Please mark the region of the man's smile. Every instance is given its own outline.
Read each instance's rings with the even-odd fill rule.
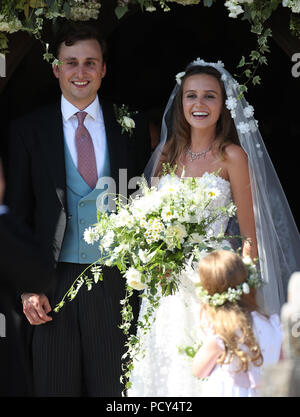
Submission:
[[[72,84],[79,88],[82,88],[86,86],[91,82],[88,81],[72,81]]]

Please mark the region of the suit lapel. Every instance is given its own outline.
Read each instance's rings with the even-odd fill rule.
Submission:
[[[115,180],[118,186],[119,182],[119,169],[127,168],[127,152],[128,154],[127,143],[128,139],[126,134],[121,134],[121,128],[117,121],[112,104],[100,99],[104,120],[109,154],[110,162],[111,175]]]
[[[50,106],[44,114],[44,119],[42,119],[40,127],[41,137],[41,146],[44,157],[47,162],[47,167],[54,183],[57,195],[63,207],[66,208],[66,180],[65,167],[64,144],[64,140],[61,109],[60,103]]]

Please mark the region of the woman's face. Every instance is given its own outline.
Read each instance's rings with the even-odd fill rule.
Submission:
[[[191,128],[199,130],[205,130],[215,128],[223,107],[223,99],[221,87],[218,80],[214,76],[206,74],[196,74],[189,77],[184,81],[182,101],[183,107],[184,115]]]

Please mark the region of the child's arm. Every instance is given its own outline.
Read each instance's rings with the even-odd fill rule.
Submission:
[[[216,365],[218,359],[224,351],[220,345],[217,341],[216,336],[213,335],[208,337],[193,359],[193,363],[192,368],[194,376],[200,378],[204,378],[208,376]]]

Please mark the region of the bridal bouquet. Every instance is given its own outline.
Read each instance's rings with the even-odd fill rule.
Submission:
[[[140,184],[140,193],[126,203],[122,203],[120,198],[116,198],[116,212],[102,212],[98,214],[98,220],[97,224],[85,230],[84,239],[90,244],[98,244],[100,255],[98,261],[91,266],[95,282],[103,280],[101,266],[117,266],[126,280],[127,293],[125,299],[121,301],[123,318],[121,326],[125,334],[128,334],[133,317],[129,300],[134,290],[144,290],[142,297],[147,297],[149,306],[147,313],[138,325],[145,333],[151,326],[150,317],[159,303],[159,298],[174,293],[177,289],[180,275],[187,265],[198,260],[208,252],[223,247],[225,239],[223,231],[216,233],[214,229],[224,217],[232,217],[235,213],[236,208],[232,201],[222,207],[215,201],[222,191],[220,184],[211,180],[211,176],[219,174],[205,174],[200,178],[179,178],[170,169],[165,167],[165,174],[157,187],[149,187],[145,181]],[[80,287],[85,283],[91,289],[93,282],[82,273],[56,308],[57,312],[63,305],[66,298],[72,300],[76,295]],[[135,336],[129,336],[128,346],[133,350],[137,348],[138,340]]]
[[[235,207],[232,202],[225,206],[215,206],[214,201],[221,190],[210,185],[212,181],[206,182],[206,175],[199,179],[189,178],[178,179],[175,174],[158,188],[148,188],[145,182],[141,186],[142,194],[138,196],[127,204],[119,204],[117,213],[101,213],[98,224],[85,230],[84,239],[91,244],[98,242],[101,255],[98,263],[110,266],[117,266],[127,280],[127,284],[134,289],[139,290],[147,289],[153,295],[160,289],[163,295],[168,295],[174,292],[177,286],[177,278],[185,264],[186,257],[196,253],[194,249],[206,251],[220,247],[220,242],[224,240],[224,233],[214,236],[213,231],[214,224],[225,216],[230,218],[235,212]]]
[[[214,186],[211,180],[207,181],[207,176],[219,174],[205,174],[200,178],[179,178],[171,172],[168,179],[164,176],[158,188],[154,187],[149,188],[145,181],[140,184],[140,193],[125,204],[117,199],[117,211],[112,213],[104,212],[99,213],[97,224],[85,230],[84,237],[85,241],[90,244],[98,243],[100,254],[98,261],[91,266],[95,283],[102,279],[101,265],[112,266],[117,266],[126,279],[128,287],[138,290],[145,290],[150,295],[156,295],[158,291],[162,296],[172,294],[177,288],[179,275],[186,264],[187,258],[196,260],[202,254],[214,249],[219,249],[224,241],[224,232],[220,233],[216,236],[213,230],[215,224],[224,217],[231,217],[235,214],[236,208],[232,201],[222,207],[213,203],[221,192],[220,187]],[[85,282],[90,290],[92,281],[84,281],[84,272],[70,289],[65,298],[74,299],[81,285]],[[57,310],[63,305],[64,299],[59,305]]]

